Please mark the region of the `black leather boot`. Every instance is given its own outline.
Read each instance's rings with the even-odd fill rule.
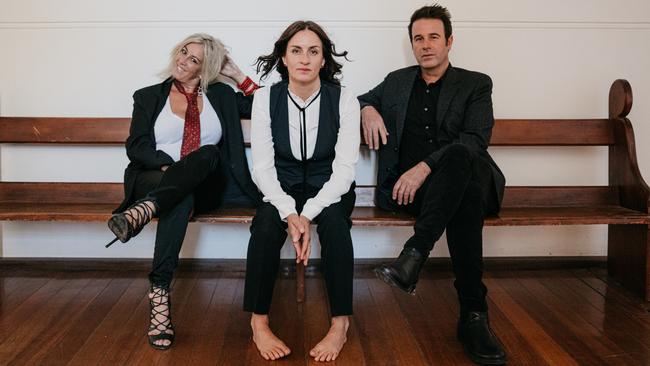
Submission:
[[[404,248],[398,257],[391,264],[383,264],[374,269],[376,276],[385,282],[410,294],[414,294],[416,284],[421,270],[426,258],[414,248]]]
[[[473,362],[486,365],[502,365],[506,363],[507,359],[506,354],[501,344],[489,326],[489,322],[487,312],[469,312],[461,316],[458,325],[458,331],[457,335],[464,348],[466,354]]]

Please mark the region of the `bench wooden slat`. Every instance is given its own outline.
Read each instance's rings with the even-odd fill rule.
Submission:
[[[591,186],[581,187],[506,187],[504,207],[498,217],[487,217],[485,224],[489,226],[610,224],[650,224],[650,215],[646,213],[627,209],[615,204],[615,190],[611,187]],[[110,217],[110,213],[123,198],[122,183],[50,183],[0,182],[0,220],[45,221],[105,221]],[[356,190],[357,194],[357,206],[353,213],[352,220],[355,225],[368,226],[409,226],[413,224],[413,218],[404,214],[387,212],[374,207],[372,200],[375,188],[371,186],[358,186]],[[218,210],[195,217],[195,221],[209,223],[250,223],[254,214],[254,209],[218,209]]]
[[[79,118],[23,117],[0,117],[0,143],[58,143],[81,144],[123,144],[128,136],[129,130],[130,118]],[[492,146],[589,146],[612,145],[616,142],[611,121],[607,119],[572,119],[554,120],[532,119],[528,120],[520,119],[497,119],[495,123],[490,144]],[[242,129],[246,145],[250,146],[250,120],[242,120]]]
[[[557,207],[603,205],[616,205],[618,201],[615,188],[608,186],[507,186],[505,190],[503,202],[503,207]],[[355,206],[362,207],[374,207],[375,186],[357,186],[355,192],[357,196]]]
[[[650,224],[650,215],[616,206],[588,207],[505,207],[500,213],[498,217],[488,217],[484,224],[488,226],[566,225],[609,224],[641,224],[646,225]],[[105,222],[111,216],[110,211],[116,207],[112,204],[62,204],[40,203],[0,203],[0,220],[7,221],[62,221]],[[352,217],[353,224],[357,226],[411,226],[415,222],[411,216],[401,213],[393,213],[370,207],[356,207],[353,212]],[[253,208],[231,208],[215,210],[209,213],[196,216],[193,221],[205,223],[227,223],[250,224],[255,212]]]
[[[86,118],[32,117],[0,117],[0,143],[58,143],[81,144],[123,144],[127,137],[129,132],[130,118]]]
[[[490,143],[491,146],[591,146],[614,145],[616,141],[612,122],[607,119],[568,119],[546,120],[501,119],[496,120]]]
[[[43,203],[64,205],[83,204],[110,204],[115,208],[124,198],[123,183],[62,183],[40,182],[0,182],[0,202],[7,203]]]
[[[38,203],[63,204],[111,204],[116,207],[123,199],[123,185],[119,183],[67,183],[33,182],[0,182],[0,202],[25,203],[33,202]],[[615,206],[617,202],[616,190],[609,186],[506,186],[503,204],[504,207],[558,207],[581,206]],[[354,190],[357,196],[355,207],[374,207],[374,201],[375,187],[360,185]]]

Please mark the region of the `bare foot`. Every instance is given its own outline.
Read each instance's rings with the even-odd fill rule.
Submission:
[[[262,357],[267,360],[276,360],[289,355],[291,351],[282,340],[279,339],[271,330],[269,326],[269,320],[268,315],[253,314],[251,318],[251,325],[253,333],[253,340],[257,347]]]
[[[346,334],[349,327],[349,320],[347,316],[338,316],[332,318],[330,329],[326,335],[310,352],[310,356],[314,357],[315,361],[331,361],[335,360],[347,340]]]

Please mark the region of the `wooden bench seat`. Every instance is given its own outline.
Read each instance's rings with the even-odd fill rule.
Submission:
[[[640,174],[636,157],[634,135],[630,121],[626,117],[632,106],[631,88],[625,80],[617,80],[612,84],[609,97],[610,118],[598,119],[564,119],[542,120],[502,119],[496,121],[490,146],[606,146],[609,150],[609,184],[605,186],[506,186],[502,211],[496,216],[487,218],[485,224],[489,226],[574,225],[608,224],[608,273],[645,299],[650,301],[650,190]],[[0,182],[0,221],[64,221],[105,222],[123,197],[122,183],[60,183]],[[68,144],[109,145],[122,144],[128,135],[130,118],[86,118],[0,117],[0,143],[21,144]],[[353,224],[361,226],[411,226],[414,221],[409,215],[386,212],[373,206],[374,186],[358,186],[356,207],[352,215]],[[205,223],[250,223],[254,214],[254,209],[227,208],[196,216],[193,221]],[[304,269],[298,265],[298,301],[304,299]],[[243,121],[242,126],[247,144],[250,133],[250,121]]]
[[[507,187],[502,211],[496,216],[491,216],[486,219],[486,226],[569,225],[602,224],[640,224],[650,225],[650,215],[614,204],[606,199],[610,187],[577,187]],[[110,213],[119,203],[122,197],[122,183],[21,183],[0,182],[0,221],[67,221],[106,222],[110,217]],[[358,198],[352,216],[353,224],[360,226],[411,226],[415,222],[412,216],[405,214],[388,212],[375,207],[371,199],[374,194],[374,186],[359,186],[356,190]],[[511,197],[516,195],[538,191],[545,192],[552,191],[572,192],[601,191],[603,199],[599,202],[584,202],[569,204],[561,201],[551,205],[547,202],[522,202]],[[192,221],[206,223],[235,223],[246,224],[252,221],[255,210],[248,208],[223,208],[207,213],[195,216]]]

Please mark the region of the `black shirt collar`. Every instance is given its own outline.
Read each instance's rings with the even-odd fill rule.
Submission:
[[[418,67],[416,75],[416,82],[422,82],[426,84],[424,85],[428,85],[435,86],[443,83],[448,73],[451,68],[451,63],[450,63],[442,76],[436,81],[430,84],[427,84],[425,80],[422,77],[422,72],[420,67]]]

